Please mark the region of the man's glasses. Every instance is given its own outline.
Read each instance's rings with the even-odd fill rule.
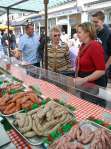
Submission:
[[[55,34],[54,37],[60,37],[60,34]]]
[[[33,26],[35,25],[31,22],[27,22],[25,25],[27,29],[29,26]]]

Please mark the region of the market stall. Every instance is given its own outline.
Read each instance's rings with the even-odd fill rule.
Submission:
[[[0,79],[0,83],[1,93],[0,104],[4,102],[3,97],[5,101],[5,94],[8,93],[8,97],[10,100],[4,104],[6,106],[3,110],[3,105],[1,110],[0,108],[2,118],[5,119],[5,124],[8,124],[5,128],[8,132],[9,137],[16,147],[17,148],[53,148],[59,144],[59,138],[63,138],[65,134],[68,135],[71,133],[70,129],[75,130],[76,122],[80,131],[84,127],[90,127],[92,129],[90,133],[89,130],[87,135],[93,138],[94,133],[96,129],[101,129],[101,133],[105,133],[105,136],[110,136],[110,131],[111,127],[110,123],[111,121],[111,112],[110,107],[108,108],[107,104],[109,104],[111,95],[107,101],[105,98],[105,96],[101,98],[99,94],[94,95],[95,92],[91,92],[90,97],[98,97],[94,99],[99,101],[95,104],[80,98],[80,93],[86,92],[86,90],[77,89],[72,82],[71,78],[66,77],[62,75],[50,72],[43,69],[34,67],[30,65],[24,68],[19,65],[17,61],[13,64],[9,65],[6,59],[4,59],[1,64],[0,71],[1,72]],[[33,125],[27,128],[25,122],[23,123],[24,119],[31,124],[33,121],[38,122],[37,125],[39,124],[38,129],[33,129]],[[81,139],[78,141],[75,136],[72,140],[76,140],[86,148],[87,148],[87,145],[91,145],[93,139],[90,139],[90,141],[85,143]],[[24,104],[26,107],[24,112],[20,112],[24,109],[23,105],[25,96],[27,103],[31,103],[31,106]],[[99,106],[98,102],[102,103],[100,102],[104,99],[106,103],[104,107]],[[7,110],[9,103],[13,104],[10,110]],[[11,129],[8,125],[10,125],[6,121],[7,119],[11,125]],[[16,110],[18,102],[20,106],[18,110],[17,108]],[[95,88],[99,88],[99,92],[101,87],[93,86]],[[31,87],[32,91],[26,90]],[[31,114],[31,118],[26,117]],[[106,144],[110,146],[106,140]],[[19,95],[22,99],[17,97]],[[99,140],[99,141],[104,138],[100,138]],[[33,99],[29,99],[32,97],[33,95]],[[15,108],[15,111],[11,110]],[[60,110],[62,112],[56,112]],[[110,137],[106,138],[110,140]],[[70,140],[69,138],[69,143],[71,143]],[[53,124],[53,119],[55,120]],[[2,89],[5,87],[5,90]],[[48,133],[46,130],[47,127]],[[16,100],[14,99],[19,98]],[[72,136],[73,132],[72,130]]]
[[[48,66],[47,50],[47,28],[48,12],[48,8],[53,8],[53,7],[61,5],[68,2],[68,0],[57,0],[59,1],[53,0],[39,0],[35,1],[31,0],[12,0],[14,1],[10,0],[1,0],[0,3],[0,8],[3,9],[3,13],[5,14],[6,12],[7,16],[8,38],[9,41],[9,36],[10,24],[10,20],[9,16],[11,12],[15,11],[15,12],[19,11],[20,12],[26,12],[35,13],[39,13],[39,11],[43,11],[44,9],[44,16],[45,20],[44,18],[45,24],[45,48],[44,46],[45,52],[45,67],[47,70]],[[10,45],[8,45],[8,53],[9,57],[11,56]]]
[[[72,147],[86,148],[90,148],[91,145],[93,148],[99,143],[98,149],[101,146],[105,149],[107,145],[111,149],[110,141],[111,137],[111,106],[110,94],[108,95],[104,88],[91,84],[85,84],[85,86],[81,86],[78,88],[76,88],[75,83],[72,78],[67,77],[62,75],[29,65],[23,66],[23,63],[18,63],[20,62],[13,59],[11,65],[9,59],[5,57],[0,59],[0,112],[0,120],[2,136],[0,144],[3,148],[17,148],[21,149],[26,148],[30,149],[33,148],[40,149],[46,148],[55,149],[56,147],[60,149],[69,145],[71,149]],[[45,24],[46,30],[45,29],[46,44],[47,42],[47,10],[48,0],[44,0],[44,3],[40,0],[35,4],[32,0],[21,0],[23,1],[11,0],[7,1],[2,0],[0,3],[0,8],[3,8],[7,10],[8,29],[9,31],[9,14],[10,10],[33,11],[37,12],[45,6]],[[56,5],[57,3],[61,4],[63,1],[61,0],[57,1],[49,1],[49,5],[52,6],[52,4]],[[96,142],[96,134],[98,137],[98,142]],[[27,6],[31,6],[29,9],[27,9]],[[86,131],[85,131],[81,128],[86,128]],[[46,61],[47,59],[47,52],[46,52]],[[105,92],[101,96],[101,92]],[[86,99],[82,99],[83,95]],[[103,137],[99,136],[103,133]],[[47,50],[47,43],[45,49]],[[35,9],[39,6],[38,10]],[[97,133],[94,132],[97,130]],[[85,139],[89,138],[89,140]],[[47,62],[46,67],[47,69]]]

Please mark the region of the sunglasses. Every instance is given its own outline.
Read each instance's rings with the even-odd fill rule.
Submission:
[[[60,37],[60,34],[55,34],[54,37],[58,37],[56,36]]]
[[[31,22],[27,22],[25,25],[26,27],[33,26],[35,25]]]

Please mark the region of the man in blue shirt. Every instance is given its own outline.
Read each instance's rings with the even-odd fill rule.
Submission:
[[[35,66],[40,67],[40,61],[41,59],[38,52],[38,47],[40,43],[39,41],[39,37],[34,31],[34,29],[33,24],[28,24],[26,27],[26,33],[20,37],[19,44],[19,51],[20,52],[16,53],[16,57],[20,56],[21,55],[23,60]]]

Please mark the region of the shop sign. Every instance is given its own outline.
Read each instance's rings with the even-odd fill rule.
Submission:
[[[44,16],[36,16],[31,18],[32,22],[37,21],[44,20]]]
[[[75,7],[61,11],[56,12],[49,14],[49,17],[47,18],[57,17],[61,16],[74,14],[79,13],[81,13],[81,11],[78,7]]]

